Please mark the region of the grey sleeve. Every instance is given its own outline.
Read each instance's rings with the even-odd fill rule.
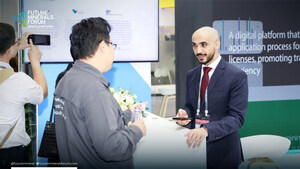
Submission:
[[[127,125],[129,121],[133,122],[132,119],[132,113],[130,109],[126,109],[128,110],[123,111],[124,115],[124,120]]]
[[[93,145],[92,145],[99,156],[101,158],[107,161],[122,161],[131,158],[136,149],[136,145],[143,136],[142,131],[138,127],[134,126],[128,127],[124,125],[123,119],[121,115],[122,112],[118,112],[118,108],[116,108],[115,102],[109,92],[106,92],[104,89],[99,92],[95,92],[85,99],[86,105],[84,109],[86,125],[88,129],[89,135]]]

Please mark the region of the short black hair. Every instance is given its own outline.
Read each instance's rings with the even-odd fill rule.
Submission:
[[[108,22],[104,19],[100,17],[94,17],[90,18],[84,19],[83,20],[72,27],[72,32],[70,36],[71,48],[70,48],[72,56],[74,60],[80,59],[84,59],[92,57],[96,51],[100,42],[104,41],[108,41],[110,39],[109,34],[111,30],[111,27]]]
[[[0,55],[3,55],[15,42],[15,32],[13,26],[9,25],[10,24],[2,23],[0,21]]]

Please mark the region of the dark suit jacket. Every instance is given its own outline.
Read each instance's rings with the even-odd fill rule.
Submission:
[[[247,75],[240,69],[232,65],[222,58],[215,70],[210,80],[207,91],[208,95],[208,109],[210,117],[210,122],[204,125],[208,128],[207,147],[207,168],[236,168],[243,160],[243,156],[240,138],[239,135],[238,130],[243,126],[248,103],[248,88]],[[190,70],[187,74],[186,89],[186,100],[185,109],[190,117],[195,117],[197,106],[197,102],[199,90],[199,82],[201,74],[201,70],[202,64]],[[191,123],[191,128],[195,128],[195,122],[193,119]]]

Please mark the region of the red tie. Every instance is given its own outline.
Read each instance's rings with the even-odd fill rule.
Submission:
[[[204,99],[206,89],[208,85],[209,79],[209,77],[208,72],[213,68],[207,67],[202,68],[204,69],[204,73],[202,78],[200,91],[201,103],[203,102],[203,97]]]

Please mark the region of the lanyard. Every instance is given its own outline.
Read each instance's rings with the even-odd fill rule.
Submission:
[[[198,101],[197,110],[197,115],[201,114],[200,113],[201,103],[200,95],[200,91],[202,79],[202,78],[201,76],[199,83]],[[205,99],[204,97],[205,101],[204,99],[205,105],[205,109],[204,113],[205,111],[205,116],[208,116],[208,98],[207,94],[208,95],[207,91],[208,85],[206,89],[205,90]],[[203,72],[203,67],[202,70]],[[208,83],[209,85],[209,81]]]

